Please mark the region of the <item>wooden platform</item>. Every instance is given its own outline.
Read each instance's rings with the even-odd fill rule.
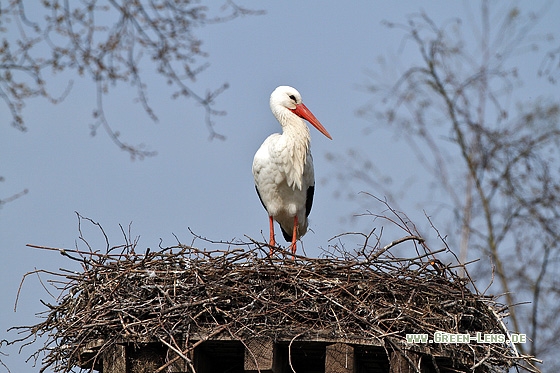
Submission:
[[[144,343],[124,343],[112,344],[97,360],[93,368],[104,373],[152,373],[156,372],[177,373],[195,372],[200,373],[293,373],[408,373],[455,372],[462,371],[461,367],[450,368],[451,360],[445,357],[433,357],[418,351],[400,349],[396,350],[370,344],[360,344],[324,341],[294,340],[274,341],[268,338],[255,338],[240,340],[218,338],[216,339],[202,340],[190,345],[197,347],[185,349],[186,353],[181,356],[161,343],[152,342]],[[95,347],[83,353],[84,363],[83,368],[92,368],[91,358],[95,352]],[[437,369],[433,366],[435,361]]]

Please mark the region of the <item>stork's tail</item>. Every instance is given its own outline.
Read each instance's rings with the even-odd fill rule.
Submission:
[[[293,224],[289,224],[291,225],[289,227],[285,227],[280,224],[281,231],[283,236],[287,243],[288,242],[292,242]],[[302,237],[307,231],[308,227],[307,223],[307,219],[305,219],[303,223],[300,220],[298,226],[297,237],[298,239]]]
[[[287,232],[281,225],[280,227],[284,238],[287,242],[291,242],[292,240],[292,234]]]

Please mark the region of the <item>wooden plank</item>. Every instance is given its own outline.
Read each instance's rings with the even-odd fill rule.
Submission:
[[[269,338],[252,338],[245,341],[244,371],[250,373],[254,373],[258,372],[265,373],[272,373],[280,371],[276,368],[278,365],[278,355],[276,347],[273,341]]]
[[[354,347],[350,345],[343,343],[337,343],[326,346],[325,365],[325,373],[354,373],[355,369],[354,358]]]
[[[420,354],[409,350],[397,351],[399,350],[394,350],[390,352],[390,366],[389,373],[412,373],[425,372],[425,369],[420,370]]]
[[[103,373],[127,373],[126,356],[126,346],[119,344],[114,344],[108,348],[108,350],[103,353]]]
[[[154,372],[165,363],[165,358],[167,351],[166,347],[159,343],[146,343],[148,344],[136,345],[128,345],[126,350],[128,368],[130,373],[152,373]]]

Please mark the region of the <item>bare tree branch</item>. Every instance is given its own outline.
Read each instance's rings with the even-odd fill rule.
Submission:
[[[510,307],[511,321],[515,330],[529,330],[533,343],[518,346],[522,354],[527,351],[542,357],[558,344],[556,336],[560,331],[560,322],[554,316],[559,310],[560,296],[554,278],[558,278],[559,270],[550,264],[560,258],[560,102],[554,99],[539,98],[521,101],[515,108],[512,103],[515,97],[531,97],[519,90],[524,88],[513,61],[515,56],[539,51],[537,47],[549,39],[533,35],[533,29],[547,9],[548,4],[537,12],[524,14],[515,6],[502,7],[486,0],[481,0],[478,19],[466,31],[461,20],[455,19],[439,25],[424,13],[411,16],[405,24],[387,24],[404,32],[403,45],[412,47],[420,54],[421,62],[409,66],[392,82],[383,81],[389,74],[379,74],[368,88],[373,98],[371,103],[359,110],[360,115],[368,117],[378,126],[380,122],[389,124],[407,141],[429,178],[426,183],[437,188],[437,202],[455,218],[453,230],[458,233],[452,244],[460,247],[459,261],[464,263],[470,257],[488,257],[478,263],[477,277],[487,279],[496,277],[492,287],[499,289]],[[362,162],[343,171],[347,179],[367,182],[376,192],[385,176],[373,167],[361,167],[370,160],[363,156]],[[551,67],[544,64],[538,73],[550,72]],[[528,301],[533,302],[530,307],[515,306]],[[476,37],[474,42],[464,36],[468,32]],[[396,189],[392,184],[380,188]],[[557,364],[549,371],[557,371]]]
[[[53,94],[55,83],[50,83],[51,75],[69,71],[91,80],[94,84],[97,100],[93,113],[94,122],[90,128],[93,136],[100,126],[105,130],[113,142],[133,158],[141,158],[154,155],[153,151],[146,150],[144,145],[132,145],[125,143],[106,117],[103,100],[115,87],[123,85],[136,88],[136,99],[153,122],[158,119],[154,109],[149,102],[148,87],[144,78],[149,71],[155,71],[175,90],[170,96],[195,100],[205,111],[205,123],[211,138],[224,139],[215,129],[214,117],[226,114],[215,107],[217,97],[228,87],[227,82],[203,94],[195,91],[191,86],[198,76],[209,66],[207,53],[202,50],[202,41],[196,34],[196,29],[206,25],[224,22],[244,16],[264,13],[243,8],[230,0],[225,1],[217,14],[206,6],[191,2],[170,2],[159,0],[151,0],[119,2],[112,0],[91,0],[76,2],[65,0],[42,1],[29,12],[27,8],[30,4],[23,0],[11,0],[6,8],[0,9],[0,31],[7,31],[13,37],[3,37],[0,43],[0,97],[11,113],[13,126],[23,131],[27,128],[23,118],[24,105],[31,97],[43,97],[54,103],[59,102],[67,96],[72,86],[71,79],[61,95]]]

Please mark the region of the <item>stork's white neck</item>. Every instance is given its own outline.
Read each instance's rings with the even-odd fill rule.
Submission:
[[[304,120],[285,108],[282,116],[276,115],[276,116],[283,128],[282,141],[285,151],[287,164],[285,170],[288,185],[293,188],[301,190],[303,175],[307,158],[310,148],[310,134],[309,129]]]

